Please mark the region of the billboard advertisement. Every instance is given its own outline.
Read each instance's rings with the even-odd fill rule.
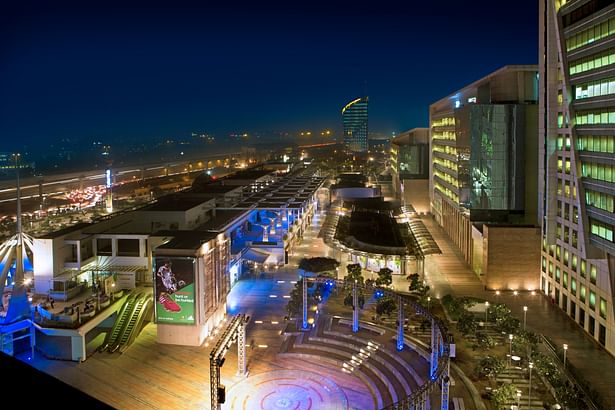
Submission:
[[[155,289],[156,311],[157,324],[172,324],[195,325],[195,258],[169,257],[155,257]]]

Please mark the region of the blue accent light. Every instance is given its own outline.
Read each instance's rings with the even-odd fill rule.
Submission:
[[[459,108],[461,104],[459,100],[455,101],[455,108]]]

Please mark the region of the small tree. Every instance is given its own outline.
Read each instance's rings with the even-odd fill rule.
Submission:
[[[493,390],[493,395],[492,393],[491,400],[494,408],[500,409],[505,403],[512,401],[516,398],[516,393],[517,389],[515,385],[511,384],[505,383],[497,389]]]
[[[397,304],[395,300],[393,298],[389,297],[386,297],[379,299],[376,306],[376,314],[380,316],[385,315],[389,315],[397,308]]]
[[[334,270],[340,264],[335,259],[326,257],[314,257],[312,258],[302,258],[299,263],[299,269],[306,271],[317,273],[327,271]]]
[[[506,367],[506,363],[502,359],[492,356],[487,356],[480,359],[480,360],[475,369],[476,374],[480,377],[494,378],[503,371]]]
[[[387,287],[391,285],[392,283],[392,270],[386,267],[384,267],[379,270],[378,274],[378,278],[376,279],[375,284],[378,286]]]
[[[352,307],[353,305],[353,297],[352,292],[348,292],[344,299],[344,305]],[[358,299],[359,309],[363,309],[365,301],[365,298],[363,293],[360,289],[358,295]]]
[[[526,357],[531,358],[533,354],[537,349],[538,344],[540,339],[536,334],[528,331],[520,330],[515,336],[512,341],[513,346],[513,350],[517,352],[522,352]]]
[[[353,283],[356,281],[358,285],[363,285],[364,281],[364,279],[362,275],[362,269],[360,265],[361,264],[350,264],[348,265],[347,266],[347,270],[348,274],[347,275],[344,279],[347,283]]]
[[[407,278],[410,282],[409,289],[411,292],[415,291],[419,291],[422,286],[422,282],[420,281],[420,277],[418,273],[413,273],[415,274],[408,275]]]
[[[476,332],[478,326],[477,321],[473,314],[465,311],[460,314],[457,324],[457,329],[464,335],[472,334]]]
[[[294,288],[292,289],[290,294],[290,298],[287,305],[287,311],[289,316],[293,317],[299,314],[302,310],[302,299],[303,281],[297,281]]]

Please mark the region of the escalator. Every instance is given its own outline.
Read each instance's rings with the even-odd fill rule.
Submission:
[[[137,295],[135,294],[130,295],[125,302],[118,313],[117,318],[110,332],[107,333],[104,341],[98,349],[101,352],[108,349],[116,343],[131,315],[138,300],[143,294],[141,293]]]
[[[123,330],[115,345],[110,348],[110,352],[114,352],[119,349],[121,353],[129,347],[129,346],[135,339],[143,327],[145,320],[151,318],[153,306],[153,298],[151,294],[141,296],[134,307],[133,312],[129,320]]]

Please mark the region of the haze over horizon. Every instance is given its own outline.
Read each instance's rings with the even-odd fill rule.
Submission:
[[[309,6],[289,5],[281,8],[266,4],[243,7],[183,3],[181,8],[154,2],[125,5],[116,2],[43,4],[27,1],[5,6],[0,21],[0,84],[4,97],[0,103],[0,134],[7,150],[57,141],[63,138],[139,139],[170,138],[201,131],[222,135],[232,132],[260,130],[341,129],[340,109],[349,101],[366,93],[370,99],[370,131],[388,133],[427,125],[428,104],[506,64],[535,64],[537,60],[537,4],[533,2],[503,12],[484,0],[470,3],[442,2],[433,5],[382,3],[367,6],[343,3],[334,6],[315,3]]]

